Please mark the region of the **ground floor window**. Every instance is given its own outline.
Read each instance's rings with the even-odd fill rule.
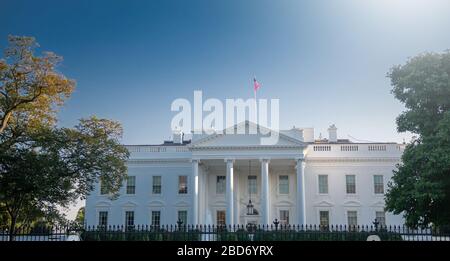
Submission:
[[[380,227],[384,227],[386,226],[386,222],[385,211],[376,211],[376,219],[378,223],[379,221],[378,226]]]
[[[289,210],[280,210],[280,220],[279,220],[281,225],[288,225],[289,223]]]
[[[102,227],[106,228],[108,223],[108,212],[106,211],[100,211],[99,214],[99,220],[98,224],[101,228]]]
[[[319,212],[320,220],[320,224],[321,228],[328,228],[329,224],[329,211],[321,211]]]
[[[160,226],[161,216],[161,212],[159,211],[153,211],[151,212],[152,216],[151,219],[151,223],[153,227],[158,227]]]
[[[125,214],[125,225],[127,229],[131,229],[134,228],[134,211],[126,211]]]
[[[347,211],[347,220],[349,228],[349,229],[353,230],[356,229],[357,225],[357,211]]]
[[[224,210],[218,210],[216,213],[216,222],[218,226],[222,226],[226,225],[226,211]]]
[[[182,210],[178,211],[178,221],[179,221],[183,222],[181,224],[183,225],[187,225],[187,211],[185,210]]]

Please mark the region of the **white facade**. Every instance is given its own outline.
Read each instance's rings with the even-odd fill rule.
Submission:
[[[118,199],[110,200],[108,195],[102,195],[99,183],[86,201],[86,225],[153,225],[175,224],[180,219],[189,224],[215,224],[223,222],[227,224],[245,224],[249,223],[270,224],[276,219],[289,224],[306,224],[371,225],[375,218],[388,225],[396,225],[403,224],[403,217],[384,212],[384,196],[395,165],[399,163],[403,150],[403,144],[389,143],[353,143],[347,140],[337,140],[336,128],[331,126],[330,139],[314,140],[314,130],[310,128],[280,131],[278,143],[274,145],[260,145],[261,134],[248,134],[248,128],[255,127],[252,123],[246,122],[233,127],[237,129],[245,128],[247,134],[227,134],[193,135],[192,141],[184,142],[175,136],[174,138],[179,143],[167,142],[161,145],[135,145],[127,146],[131,154],[128,164],[129,185],[124,184]],[[257,214],[248,215],[247,206],[250,199]],[[183,182],[187,178],[187,192]]]

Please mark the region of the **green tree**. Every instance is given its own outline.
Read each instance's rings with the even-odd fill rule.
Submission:
[[[126,175],[125,163],[129,155],[128,151],[120,143],[123,130],[119,122],[93,117],[81,120],[75,128],[57,128],[56,123],[56,114],[58,109],[71,94],[75,85],[74,81],[68,79],[55,69],[62,58],[52,53],[48,52],[41,56],[34,55],[36,45],[34,38],[28,37],[9,36],[9,45],[5,52],[5,59],[0,60],[0,219],[3,225],[6,222],[12,241],[18,227],[38,222],[45,224],[61,218],[57,210],[60,206],[65,207],[79,198],[84,198],[94,189],[94,184],[101,179],[103,185],[115,197]]]
[[[109,191],[116,195],[126,175],[125,161],[127,160],[129,153],[119,142],[123,130],[117,122],[92,117],[81,121],[74,129],[66,128],[54,128],[42,130],[38,133],[34,133],[24,142],[18,143],[7,150],[2,150],[0,156],[2,160],[0,168],[0,200],[5,206],[10,218],[9,230],[13,238],[18,220],[24,220],[29,217],[28,212],[31,206],[40,210],[54,209],[58,206],[67,206],[78,198],[85,198],[93,189],[94,184],[101,179],[103,183]]]
[[[75,219],[75,223],[79,224],[78,225],[82,226],[84,225],[85,217],[85,207],[81,207],[78,211]]]
[[[406,110],[397,119],[397,127],[400,132],[408,131],[418,134],[418,138],[408,144],[402,156],[402,162],[395,171],[386,196],[386,209],[396,214],[403,213],[407,224],[413,227],[422,226],[433,224],[438,226],[450,224],[450,90],[450,51],[441,54],[433,53],[425,53],[408,60],[406,64],[393,67],[387,76],[390,77],[393,88],[392,92],[396,98],[405,104]]]

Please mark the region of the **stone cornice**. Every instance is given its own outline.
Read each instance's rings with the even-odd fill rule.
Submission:
[[[205,146],[193,147],[189,148],[193,151],[208,150],[259,150],[280,149],[302,149],[305,147],[301,145],[260,145],[254,146],[256,145],[247,146],[243,145],[241,146],[235,145],[237,146]]]
[[[396,162],[400,163],[402,158],[398,157],[322,157],[306,157],[306,162],[309,163],[315,163],[340,162]]]
[[[176,158],[172,159],[130,159],[126,162],[129,164],[142,164],[161,163],[191,163],[191,158],[181,158],[177,159]]]

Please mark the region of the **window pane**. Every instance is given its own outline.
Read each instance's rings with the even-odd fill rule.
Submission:
[[[187,225],[187,211],[183,210],[182,211],[178,211],[178,220],[181,220],[183,222],[182,225]]]
[[[348,223],[349,227],[357,226],[357,211],[348,211],[347,214],[348,219]]]
[[[217,218],[217,225],[225,225],[226,223],[226,214],[225,210],[220,210],[216,212]]]
[[[322,194],[327,194],[328,192],[328,175],[319,175],[319,193]]]
[[[216,185],[216,194],[225,194],[226,186],[226,176],[217,176]]]
[[[280,176],[279,177],[279,193],[282,194],[289,194],[289,180],[287,175],[282,175]]]
[[[356,192],[356,180],[355,175],[346,175],[346,190],[347,194],[355,194]]]
[[[126,211],[125,214],[125,220],[126,224],[125,224],[127,228],[133,227],[134,225],[134,211]]]
[[[104,181],[100,180],[100,194],[103,195],[108,194],[107,188]]]
[[[319,212],[320,218],[320,225],[323,226],[329,226],[329,211],[321,211]]]
[[[381,175],[374,175],[374,193],[377,194],[382,194],[384,193],[384,189],[383,176]]]
[[[386,222],[385,213],[384,211],[376,211],[376,219],[379,223],[379,226],[383,227],[386,226]]]
[[[162,185],[161,180],[161,176],[153,176],[152,187],[152,193],[155,194],[161,194],[161,189]]]
[[[287,210],[280,210],[280,220],[279,220],[281,225],[285,225],[289,224],[289,211]]]
[[[251,194],[257,194],[257,177],[255,176],[248,176],[248,193]]]
[[[127,179],[126,194],[135,194],[135,176],[128,176]]]
[[[108,212],[106,211],[100,211],[99,214],[99,226],[106,227],[108,222]]]
[[[152,226],[160,226],[160,220],[161,212],[159,211],[152,211],[152,218],[151,222]]]
[[[179,188],[178,193],[181,194],[186,194],[188,193],[187,180],[187,176],[179,176]]]

